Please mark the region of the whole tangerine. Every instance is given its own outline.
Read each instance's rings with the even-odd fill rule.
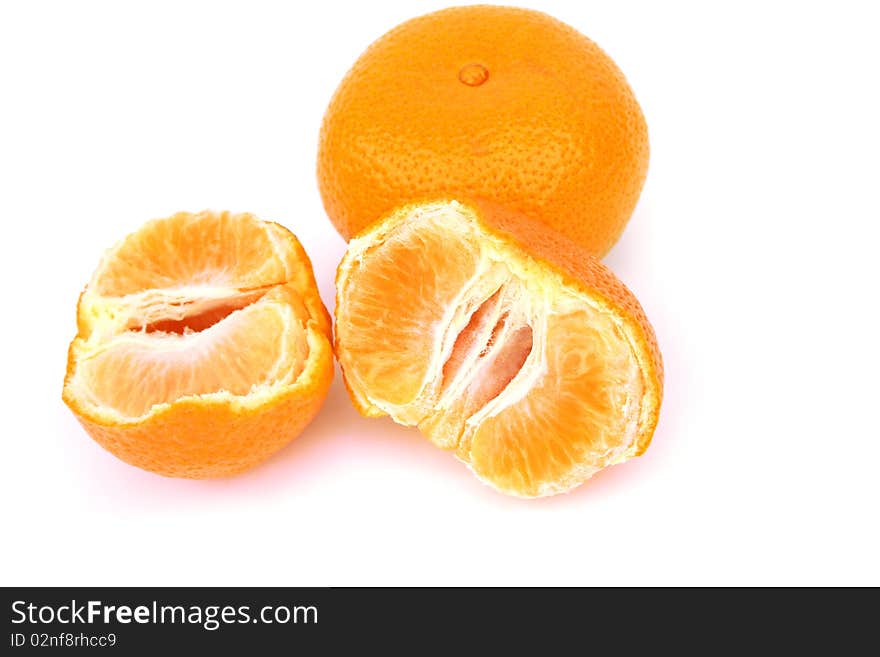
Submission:
[[[541,12],[499,6],[468,6],[442,10],[402,23],[372,44],[348,72],[332,98],[322,123],[317,167],[319,186],[327,214],[342,236],[349,239],[402,204],[440,197],[484,199],[549,226],[596,255],[604,255],[618,239],[636,204],[646,176],[649,157],[647,128],[641,109],[621,70],[595,43],[571,27]]]

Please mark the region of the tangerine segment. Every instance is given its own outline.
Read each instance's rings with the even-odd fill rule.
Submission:
[[[195,215],[184,213],[148,223],[107,253],[80,298],[77,315],[79,331],[70,348],[63,397],[89,434],[125,462],[168,476],[203,477],[227,475],[247,469],[275,452],[301,431],[321,406],[332,377],[329,317],[320,301],[309,261],[295,237],[283,227],[243,214],[203,212]]]
[[[645,389],[636,360],[629,351],[625,339],[612,324],[597,321],[591,312],[583,310],[549,317],[545,352],[547,361],[543,373],[536,377],[532,389],[520,402],[503,408],[495,415],[486,418],[476,429],[466,449],[471,466],[478,475],[492,478],[500,488],[510,490],[526,490],[538,495],[563,491],[582,482],[607,465],[625,460],[634,447],[638,421],[638,405]]]
[[[127,237],[105,256],[93,277],[90,291],[105,297],[120,297],[151,291],[174,290],[184,286],[222,287],[240,289],[251,289],[282,284],[302,276],[298,258],[300,249],[292,248],[286,228],[274,223],[259,221],[242,221],[241,216],[227,212],[203,212],[198,214],[182,213],[149,222]]]
[[[354,402],[366,415],[388,415],[401,424],[416,426],[436,445],[453,451],[482,479],[505,493],[533,497],[567,491],[603,468],[645,451],[656,423],[662,384],[662,368],[651,329],[633,296],[597,261],[568,242],[485,203],[467,205],[446,201],[407,206],[352,241],[338,271],[336,348],[343,373]]]
[[[362,293],[351,298],[347,314],[353,350],[360,354],[359,370],[370,383],[370,387],[390,404],[405,406],[415,400],[430,363],[424,359],[401,361],[399,353],[431,354],[434,345],[433,327],[444,323],[444,314],[455,302],[454,297],[465,284],[478,262],[478,251],[472,244],[441,231],[437,225],[422,232],[403,231],[393,234],[371,251],[369,262],[362,269]],[[436,258],[441,252],[449,255],[443,267],[437,267]],[[443,245],[443,239],[457,240],[454,245]]]

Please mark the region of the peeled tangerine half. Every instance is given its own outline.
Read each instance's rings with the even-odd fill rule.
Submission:
[[[603,468],[643,453],[656,426],[662,391],[662,365],[654,334],[637,300],[609,270],[579,247],[541,226],[482,203],[465,205],[452,201],[407,206],[352,240],[337,273],[336,352],[352,399],[364,415],[390,415],[397,423],[418,427],[435,445],[453,451],[479,478],[505,493],[526,497],[551,495],[572,489]]]
[[[294,235],[278,224],[262,221],[251,215],[207,212],[196,214],[183,213],[149,222],[108,251],[80,297],[77,310],[78,333],[70,346],[63,398],[95,441],[127,463],[164,475],[193,478],[224,476],[243,471],[273,454],[301,432],[321,407],[333,375],[330,320],[318,294],[309,259]]]

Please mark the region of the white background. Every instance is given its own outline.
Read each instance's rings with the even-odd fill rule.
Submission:
[[[444,6],[441,2],[322,2],[304,3],[76,3],[4,2],[0,11],[0,233],[3,296],[0,434],[2,438],[0,584],[191,585],[512,584],[880,584],[878,521],[880,453],[877,307],[880,158],[877,24],[866,3],[718,3],[531,2],[594,38],[620,64],[645,109],[653,152],[647,184],[627,231],[606,261],[638,296],[656,328],[667,370],[664,407],[652,447],[644,457],[607,471],[571,494],[532,502],[503,497],[478,482],[455,458],[388,420],[364,420],[351,407],[338,375],[320,416],[296,441],[264,465],[238,478],[214,481],[171,480],[133,469],[90,441],[60,399],[67,345],[75,331],[75,299],[104,250],[148,218],[207,207],[252,212],[292,228],[312,257],[324,300],[332,309],[334,271],[345,247],[323,214],[314,174],[319,122],[331,94],[348,67],[371,41],[404,19]]]

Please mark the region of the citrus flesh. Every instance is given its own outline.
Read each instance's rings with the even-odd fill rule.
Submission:
[[[80,297],[77,313],[78,333],[70,346],[63,398],[90,434],[107,449],[129,463],[165,475],[197,478],[235,474],[270,456],[302,430],[318,410],[332,378],[329,318],[319,298],[309,261],[295,237],[283,227],[246,214],[204,212],[199,214],[182,213],[148,223],[108,252]]]
[[[531,497],[567,491],[605,467],[643,452],[656,424],[662,384],[662,368],[653,333],[635,299],[602,265],[582,252],[583,263],[569,267],[578,256],[563,239],[529,240],[539,257],[522,248],[531,231],[529,220],[512,219],[492,206],[441,202],[407,206],[352,240],[337,272],[336,351],[349,390],[358,408],[367,415],[390,415],[397,423],[418,427],[434,444],[453,451],[483,480],[505,493]]]

